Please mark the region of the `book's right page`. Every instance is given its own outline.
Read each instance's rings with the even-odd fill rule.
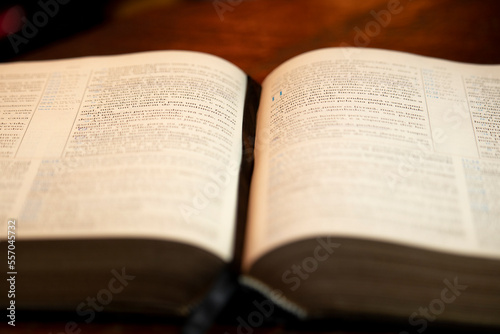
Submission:
[[[291,59],[272,72],[264,82],[258,118],[255,154],[256,160],[251,192],[249,227],[244,263],[247,268],[261,255],[278,246],[304,238],[325,235],[380,240],[454,253],[500,258],[500,66],[465,64],[391,51],[351,48],[333,48],[310,52]]]

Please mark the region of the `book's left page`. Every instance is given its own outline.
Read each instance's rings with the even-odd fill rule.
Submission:
[[[18,239],[125,238],[151,238],[172,240],[197,246],[209,251],[226,260],[231,260],[233,244],[239,167],[241,160],[241,148],[243,109],[247,79],[245,73],[230,63],[214,56],[194,52],[159,51],[126,55],[4,64],[0,66],[0,225],[5,232],[8,219],[18,220]]]

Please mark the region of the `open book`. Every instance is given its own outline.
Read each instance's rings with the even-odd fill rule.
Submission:
[[[459,63],[390,51],[332,47],[294,57],[274,70],[260,87],[235,66],[215,56],[193,52],[167,51],[50,61],[0,64],[0,226],[14,258],[8,270],[15,281],[15,297],[1,298],[2,307],[29,309],[72,309],[87,322],[100,310],[117,310],[186,314],[201,301],[220,270],[228,263],[236,263],[241,271],[241,281],[263,292],[280,305],[306,317],[319,318],[345,314],[400,317],[417,324],[435,320],[500,326],[500,67]]]

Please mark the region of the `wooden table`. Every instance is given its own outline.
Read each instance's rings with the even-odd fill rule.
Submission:
[[[500,2],[495,0],[485,1],[445,0],[441,1],[423,0],[400,0],[397,11],[385,17],[381,13],[398,0],[377,0],[357,1],[323,0],[300,1],[280,0],[269,1],[259,0],[237,1],[220,0],[202,1],[149,0],[140,2],[126,1],[115,1],[111,3],[105,21],[101,24],[65,39],[54,42],[31,52],[19,55],[15,60],[34,60],[124,53],[149,50],[179,49],[201,51],[217,55],[234,63],[260,82],[279,64],[292,57],[308,50],[344,45],[359,46],[397,50],[458,61],[489,64],[494,63],[500,64]],[[119,322],[86,324],[79,327],[82,333],[176,333],[179,329],[179,324],[161,321],[144,321],[132,323]],[[66,321],[49,322],[31,321],[19,315],[16,327],[7,326],[5,318],[0,325],[0,333],[64,333]],[[277,326],[256,328],[244,334],[305,332]],[[236,326],[215,325],[209,333],[238,333]],[[400,333],[389,328],[383,326],[370,330],[377,333]],[[345,328],[334,329],[337,334],[351,332]]]

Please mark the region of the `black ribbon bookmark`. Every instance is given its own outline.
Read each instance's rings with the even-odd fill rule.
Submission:
[[[227,304],[238,288],[238,275],[228,267],[220,273],[206,297],[191,314],[188,318],[187,321],[182,330],[182,334],[202,334],[207,332],[215,321],[215,320]]]

